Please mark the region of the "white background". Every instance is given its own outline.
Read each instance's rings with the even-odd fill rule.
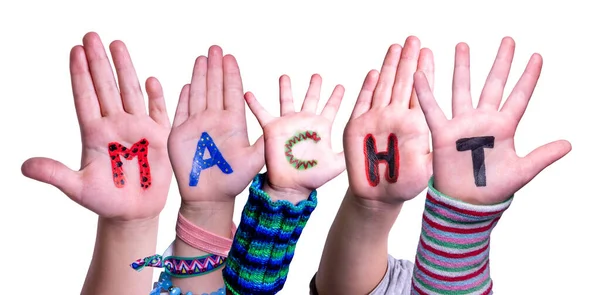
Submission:
[[[516,141],[518,154],[524,155],[539,145],[557,139],[569,139],[574,147],[572,153],[541,174],[517,194],[512,206],[505,214],[492,236],[491,268],[496,294],[590,294],[596,291],[600,265],[598,237],[598,171],[599,83],[598,30],[600,23],[594,1],[444,1],[363,1],[359,4],[330,1],[133,1],[3,1],[0,5],[0,108],[2,155],[0,217],[1,282],[13,292],[79,293],[93,249],[96,216],[63,196],[56,188],[24,178],[20,172],[20,163],[32,156],[51,156],[77,170],[80,161],[79,132],[71,94],[68,66],[69,51],[89,30],[98,32],[106,45],[116,38],[127,43],[141,81],[151,75],[159,78],[163,85],[172,119],[181,86],[189,81],[195,56],[206,54],[209,45],[218,44],[238,58],[246,90],[252,90],[274,115],[278,109],[278,76],[285,73],[291,76],[296,98],[303,97],[311,74],[320,73],[324,79],[323,93],[328,95],[338,82],[346,87],[346,95],[334,127],[333,146],[341,150],[341,134],[367,70],[379,68],[389,44],[403,42],[408,35],[415,35],[435,53],[437,71],[435,95],[449,115],[454,45],[463,40],[471,46],[472,83],[475,99],[482,87],[502,37],[512,36],[518,46],[508,87],[512,88],[532,53],[539,52],[544,58],[544,69],[530,106],[518,129]],[[319,190],[319,206],[311,218],[299,242],[287,284],[281,294],[307,294],[309,281],[317,268],[325,238],[347,186],[347,177],[343,174]],[[395,257],[414,260],[424,199],[422,195],[405,206],[389,238],[390,251]],[[174,182],[167,205],[161,217],[158,250],[162,251],[173,239],[175,219],[180,200]],[[262,132],[254,118],[248,113],[251,142]],[[237,201],[236,223],[246,198],[245,191]],[[361,253],[367,261],[370,253]]]

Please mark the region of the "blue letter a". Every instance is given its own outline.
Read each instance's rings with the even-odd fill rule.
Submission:
[[[224,158],[212,139],[207,132],[203,132],[199,141],[198,140],[197,149],[193,161],[190,176],[189,186],[197,186],[199,180],[200,174],[202,170],[210,168],[216,165],[223,173],[227,174],[231,174],[233,170]],[[204,159],[204,154],[207,149],[211,157],[207,159]]]

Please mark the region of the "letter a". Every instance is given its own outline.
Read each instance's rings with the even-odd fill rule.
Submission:
[[[198,184],[201,171],[212,167],[216,165],[224,174],[231,174],[233,171],[231,167],[224,158],[212,139],[207,132],[203,132],[197,145],[197,149],[193,159],[192,168],[190,174],[189,186],[197,186]],[[207,149],[210,154],[210,158],[204,160],[204,154]]]

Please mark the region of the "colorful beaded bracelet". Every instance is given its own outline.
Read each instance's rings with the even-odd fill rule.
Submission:
[[[162,271],[159,277],[159,281],[154,283],[153,289],[149,295],[158,295],[165,294],[174,295],[182,295],[180,294],[189,295],[194,295],[190,290],[184,294],[179,287],[175,287],[172,283],[171,278],[167,273],[163,272]],[[218,290],[209,294],[204,292],[202,295],[226,295],[226,290],[224,286]]]

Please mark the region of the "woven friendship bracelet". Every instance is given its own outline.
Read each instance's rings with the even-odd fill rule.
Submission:
[[[249,197],[243,211],[241,221],[237,232],[223,272],[223,276],[226,286],[231,293],[238,295],[266,295],[275,294],[281,290],[285,283],[298,239],[310,216],[317,204],[316,191],[311,192],[307,199],[295,205],[287,201],[281,200],[273,202],[270,197],[262,188],[266,175],[260,174],[255,177],[250,187]]]
[[[174,277],[190,277],[208,274],[219,268],[220,266],[225,265],[226,257],[215,255],[207,255],[199,257],[189,258],[173,256],[167,257],[163,262],[167,274]]]
[[[184,217],[181,213],[179,213],[176,226],[176,236],[187,244],[196,249],[209,253],[227,257],[232,244],[232,239],[219,236],[209,232],[195,225]],[[233,237],[236,231],[236,227],[232,221],[231,232],[231,237]]]
[[[161,255],[156,254],[145,258],[139,259],[135,261],[130,265],[134,270],[139,271],[140,271],[147,266],[151,267],[155,267],[159,268],[163,267],[163,259]]]
[[[154,256],[147,257],[143,259],[139,259],[132,263],[131,266],[135,271],[140,271],[147,266],[159,268],[164,268],[167,274],[174,277],[190,277],[208,274],[219,268],[221,266],[225,264],[226,258],[222,256],[214,255],[208,255],[197,257],[179,257],[175,256],[163,257],[160,255],[152,255]]]
[[[159,268],[164,268],[166,273],[170,276],[182,278],[204,275],[214,271],[225,264],[226,257],[211,254],[197,257],[187,257],[171,256],[173,247],[173,242],[163,255],[155,255],[140,259],[137,260],[130,265],[135,270],[140,271],[147,266]]]

